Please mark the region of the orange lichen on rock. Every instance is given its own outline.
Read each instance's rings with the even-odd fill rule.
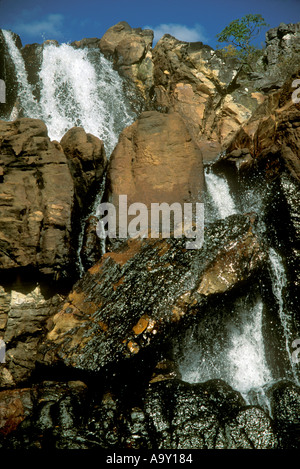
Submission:
[[[127,346],[129,350],[132,354],[136,354],[138,353],[140,349],[138,345],[134,342],[133,341],[129,341],[127,345]]]
[[[149,323],[149,318],[147,315],[143,315],[139,320],[136,325],[132,328],[135,334],[138,335],[145,331]]]
[[[127,261],[134,257],[140,250],[141,246],[141,240],[137,239],[130,239],[127,244],[126,249],[123,251],[114,252],[108,253],[108,256],[117,263],[122,266],[127,263]]]

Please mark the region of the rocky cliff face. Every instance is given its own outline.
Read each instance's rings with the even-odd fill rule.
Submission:
[[[102,142],[95,137],[86,135],[83,129],[72,129],[64,138],[61,145],[57,142],[51,142],[47,134],[47,127],[42,121],[26,118],[10,122],[1,121],[1,168],[2,172],[1,185],[1,252],[0,263],[2,271],[13,270],[17,271],[23,268],[36,270],[41,274],[51,275],[52,278],[70,275],[70,269],[75,269],[76,257],[75,245],[76,241],[72,233],[76,225],[75,217],[79,218],[84,205],[90,198],[91,191],[102,176],[105,168],[106,160]],[[70,145],[70,132],[73,140]]]
[[[121,131],[112,154],[106,156],[101,135],[92,135],[75,120],[59,142],[48,137],[47,121],[26,116],[14,64],[2,32],[0,36],[0,63],[4,63],[7,83],[7,103],[1,107],[0,144],[0,355],[6,357],[0,364],[0,446],[4,449],[29,448],[58,449],[81,448],[136,449],[299,448],[299,363],[294,360],[292,344],[300,335],[299,300],[299,104],[292,99],[293,83],[300,75],[292,63],[281,74],[282,54],[292,62],[299,52],[299,25],[282,25],[266,34],[266,48],[254,72],[244,71],[237,59],[230,58],[202,43],[185,43],[167,34],[152,48],[153,31],[130,27],[125,21],[111,27],[102,38],[90,38],[72,43],[73,50],[99,50],[121,77],[124,91],[136,118]],[[94,205],[101,200],[118,206],[119,195],[127,195],[128,204],[144,203],[149,211],[152,203],[205,203],[204,245],[199,249],[187,249],[185,237],[178,238],[173,230],[168,238],[107,240],[104,253],[96,231],[99,221]],[[43,65],[43,51],[49,44],[22,46],[18,37],[14,35],[35,101],[40,101],[39,73]],[[187,355],[196,357],[204,379],[186,381],[182,363]],[[239,390],[208,368],[225,354],[220,368],[227,368],[244,385]],[[191,349],[187,337],[198,339],[197,349]],[[50,45],[60,48],[55,40]]]

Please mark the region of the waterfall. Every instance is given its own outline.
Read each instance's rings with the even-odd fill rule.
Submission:
[[[191,383],[202,382],[212,379],[223,379],[236,390],[246,395],[255,389],[260,389],[272,380],[272,376],[266,361],[262,330],[263,308],[262,300],[258,297],[254,301],[247,298],[237,299],[230,311],[224,311],[221,306],[218,310],[214,312],[214,316],[207,319],[202,319],[198,325],[194,326],[192,333],[188,332],[184,341],[184,350],[180,351],[177,347],[175,352],[178,357],[179,370],[183,380]]]
[[[103,140],[108,157],[117,143],[120,132],[134,121],[134,114],[131,109],[123,88],[123,80],[113,68],[111,62],[102,55],[99,49],[75,49],[70,45],[66,44],[56,45],[52,43],[44,44],[41,64],[39,74],[39,81],[40,99],[38,103],[34,96],[33,87],[29,83],[22,54],[15,44],[12,33],[8,31],[3,31],[8,50],[15,67],[18,84],[18,95],[23,115],[27,117],[37,118],[43,120],[47,126],[50,139],[60,141],[64,134],[71,128],[75,126],[82,126],[86,132],[94,135]]]
[[[293,339],[292,330],[293,332],[292,323],[292,318],[290,313],[286,309],[284,301],[284,291],[287,286],[287,279],[284,267],[283,262],[280,256],[273,248],[269,248],[269,255],[270,267],[272,282],[272,287],[273,293],[277,301],[278,305],[280,321],[283,329],[285,345],[285,348],[288,355],[291,366],[291,368],[295,382],[299,384],[296,371],[295,366],[290,349],[290,343]]]
[[[208,195],[212,201],[213,209],[216,213],[217,218],[224,218],[230,215],[237,213],[237,209],[234,201],[231,195],[229,186],[226,179],[213,173],[210,167],[208,165],[205,169],[205,179]]]
[[[16,76],[18,83],[18,92],[19,104],[25,116],[35,118],[40,118],[40,110],[39,105],[35,98],[33,94],[33,87],[29,84],[24,62],[22,55],[15,43],[11,32],[6,30],[2,30],[3,35],[11,58],[14,64],[15,68]],[[11,118],[16,117],[16,109],[14,108],[12,112]]]
[[[76,49],[67,44],[57,45],[53,43],[43,44],[42,58],[40,68],[38,85],[40,98],[39,102],[35,99],[32,86],[28,81],[27,73],[22,55],[15,43],[12,33],[8,31],[3,31],[9,54],[14,64],[18,86],[18,96],[23,116],[40,119],[44,121],[47,127],[50,139],[60,141],[63,136],[69,129],[75,126],[83,127],[86,132],[98,137],[103,141],[106,153],[108,158],[116,145],[121,131],[133,122],[135,117],[124,89],[124,81],[113,68],[111,62],[104,57],[98,48]],[[96,210],[104,192],[104,181],[99,181],[99,188],[94,202],[85,218],[81,222],[81,228],[78,240],[77,256],[80,275],[84,272],[80,257],[86,220],[92,215],[96,215]],[[14,108],[10,119],[18,118],[18,109]],[[101,247],[103,252],[105,246],[102,241]]]
[[[111,63],[96,49],[74,49],[71,45],[64,44],[57,46],[53,44],[44,45],[42,66],[40,71],[41,103],[42,115],[47,125],[51,138],[58,140],[73,126],[82,126],[87,132],[99,137],[103,140],[107,154],[109,155],[117,143],[120,132],[133,121],[133,115],[129,108],[123,88],[123,81],[116,71],[112,67]]]

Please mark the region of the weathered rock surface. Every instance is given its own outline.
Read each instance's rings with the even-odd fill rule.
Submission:
[[[0,388],[10,388],[28,380],[35,369],[38,356],[38,345],[41,341],[47,329],[47,322],[54,313],[62,299],[58,296],[45,300],[38,286],[32,292],[26,295],[19,292],[13,291],[9,293],[2,291],[2,298],[5,299],[5,303],[0,310],[1,315],[5,320],[1,332],[6,347],[5,362],[1,365],[0,374]]]
[[[69,167],[74,184],[75,194],[80,211],[86,212],[90,203],[91,197],[95,195],[96,190],[100,185],[107,163],[103,141],[89,133],[86,133],[82,127],[73,127],[64,135],[60,142],[63,150],[68,160]]]
[[[192,385],[182,382],[166,381],[151,385],[146,394],[146,410],[155,438],[155,447],[160,449],[164,448],[171,449],[236,449],[240,448],[251,449],[274,449],[277,445],[277,439],[272,428],[271,420],[261,409],[253,407],[246,407],[240,394],[235,392],[228,386],[220,381],[214,381],[196,385]]]
[[[250,118],[235,135],[228,147],[227,152],[232,157],[232,151],[235,150],[246,148],[253,158],[253,165],[263,168],[270,177],[276,177],[280,172],[280,165],[284,165],[286,169],[296,180],[300,180],[299,125],[300,109],[299,104],[293,102],[292,95],[295,89],[291,84],[300,76],[298,71],[291,79],[289,79],[281,89],[269,95],[265,102],[260,105]]]
[[[45,124],[39,120],[25,118],[10,122],[0,121],[0,159],[3,172],[0,182],[0,215],[1,219],[0,238],[0,269],[15,269],[21,267],[32,267],[44,274],[49,274],[54,277],[61,274],[68,275],[68,269],[75,263],[74,245],[75,239],[72,230],[73,216],[79,218],[96,184],[99,184],[106,164],[106,159],[102,142],[95,137],[87,135],[82,129],[71,129],[62,140],[65,152],[59,142],[50,142]]]
[[[300,435],[300,388],[291,382],[284,381],[274,385],[269,391],[271,406],[275,422],[275,427],[279,437],[279,444],[281,448],[295,449],[299,447]]]
[[[266,34],[266,47],[264,55],[267,63],[269,67],[273,67],[277,65],[281,61],[286,62],[288,59],[293,60],[295,54],[300,54],[300,23],[293,24],[289,24],[281,23],[277,28],[273,28],[269,30]]]
[[[160,203],[165,202],[169,204],[176,202],[180,203],[201,201],[204,181],[202,159],[202,154],[192,138],[183,120],[178,113],[163,114],[156,111],[149,111],[141,114],[140,118],[121,133],[119,141],[110,159],[107,172],[107,183],[105,199],[114,204],[118,209],[119,201],[119,195],[127,195],[127,202],[128,206],[135,202],[144,203],[150,211],[152,203]]]
[[[95,229],[97,218],[90,216],[83,234],[82,263],[89,270],[65,298],[52,294],[46,300],[38,287],[26,295],[15,290],[8,279],[0,290],[0,338],[5,344],[5,362],[0,363],[0,447],[7,449],[40,448],[50,449],[123,448],[166,449],[299,448],[299,388],[295,383],[279,382],[268,391],[272,415],[257,405],[247,406],[241,395],[220,380],[191,385],[181,381],[176,363],[170,358],[174,335],[180,340],[199,319],[210,320],[216,304],[226,306],[236,322],[235,299],[257,288],[265,301],[268,295],[274,300],[267,260],[267,250],[252,214],[229,217],[205,228],[205,244],[200,250],[187,250],[184,239],[130,239],[103,256]],[[102,39],[92,38],[73,42],[73,47],[99,48],[126,80],[130,96],[147,109],[133,125],[124,130],[109,164],[105,197],[118,207],[118,195],[128,194],[128,203],[179,202],[200,201],[204,190],[203,161],[212,162],[227,149],[223,162],[244,176],[254,169],[266,178],[263,200],[268,242],[281,249],[288,270],[287,291],[283,301],[293,322],[298,323],[299,267],[299,217],[298,213],[299,157],[299,105],[292,102],[292,81],[300,77],[297,73],[280,90],[281,82],[294,64],[288,63],[298,54],[299,30],[298,25],[282,25],[268,32],[266,52],[254,73],[242,71],[239,62],[200,43],[185,43],[166,34],[152,50],[153,31],[132,28],[122,21],[109,29]],[[20,267],[35,267],[40,275],[64,276],[74,265],[78,222],[102,177],[107,163],[102,142],[80,128],[72,128],[60,142],[50,142],[45,125],[32,119],[20,119],[14,122],[0,122],[0,261],[4,278],[11,269],[19,272]],[[38,73],[44,45],[29,45],[22,49],[29,81],[39,99]],[[263,314],[271,316],[272,331],[264,332],[265,346],[281,332],[274,329],[277,321],[277,303],[272,310],[265,305]],[[5,56],[6,76],[10,74],[8,111],[16,100],[16,82],[12,65]],[[6,52],[0,31],[0,65]],[[269,361],[276,345],[267,350]],[[139,99],[130,84],[139,89]],[[276,79],[281,66],[285,71]],[[17,279],[24,288],[24,277]]]
[[[258,93],[252,93],[250,89],[236,97],[232,92],[240,85],[236,85],[237,76],[240,68],[239,62],[234,60],[221,58],[213,49],[200,43],[191,44],[180,41],[170,35],[166,35],[158,41],[153,51],[154,103],[158,109],[177,111],[183,118],[196,142],[204,149],[211,144],[215,147],[214,158],[224,148],[232,135],[250,116],[253,110],[264,96]],[[247,99],[243,98],[246,93]]]
[[[129,404],[110,392],[104,392],[101,398],[95,399],[84,382],[75,380],[62,383],[51,381],[45,381],[35,387],[0,392],[0,447],[7,449],[39,448],[44,449],[119,449],[124,448],[137,450],[144,449],[277,449],[278,441],[270,418],[260,407],[246,406],[240,394],[230,388],[226,383],[216,380],[204,384],[192,385],[176,380],[165,381],[152,384],[145,392],[143,402],[133,404]],[[282,408],[285,413],[288,408]]]
[[[228,292],[244,284],[265,260],[265,254],[259,240],[253,232],[249,217],[234,217],[219,226],[206,231],[206,243],[202,249],[186,249],[184,239],[147,239],[143,240],[132,239],[113,252],[104,254],[101,260],[91,268],[75,286],[60,311],[52,317],[52,323],[45,342],[41,347],[45,363],[63,362],[66,366],[86,370],[99,370],[107,365],[136,355],[142,350],[167,339],[177,326],[197,314],[201,314],[201,308],[212,295]]]
[[[152,51],[153,31],[149,30],[143,30],[140,28],[131,28],[128,23],[123,21],[109,28],[101,38],[99,46],[101,51],[105,56],[113,59],[114,65],[123,76],[131,79],[146,98],[146,94],[152,86],[153,82],[152,73],[153,66],[152,57]]]
[[[30,266],[37,267],[42,273],[53,274],[70,265],[71,219],[73,207],[74,186],[65,155],[59,145],[49,140],[46,127],[42,121],[27,118],[11,122],[1,122],[0,133],[1,137],[1,160],[4,170],[3,179],[0,185],[1,233],[0,237],[1,247],[0,264],[2,269]]]
[[[82,408],[85,400],[86,385],[79,381],[69,381],[65,383],[49,381],[45,381],[31,388],[9,390],[0,392],[0,447],[8,449],[42,449],[54,448],[61,449],[82,447],[79,441],[76,445],[77,429],[80,418],[77,409]]]

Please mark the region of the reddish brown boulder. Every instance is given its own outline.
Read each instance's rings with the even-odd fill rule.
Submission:
[[[103,141],[89,133],[86,133],[82,127],[73,127],[64,135],[60,142],[64,152],[68,160],[69,167],[74,183],[75,193],[79,207],[83,209],[88,202],[91,195],[100,184],[107,162]]]
[[[148,239],[144,240],[134,239],[129,240],[113,252],[104,254],[101,260],[88,270],[82,279],[76,283],[63,305],[48,323],[49,331],[45,340],[39,350],[45,364],[63,363],[69,367],[92,371],[99,370],[108,365],[137,355],[154,345],[158,350],[160,343],[166,341],[178,326],[182,327],[196,315],[202,315],[208,302],[214,295],[223,294],[243,286],[263,264],[266,258],[264,247],[252,230],[252,217],[236,216],[227,218],[226,223],[221,226],[207,227],[203,249],[186,249],[185,239]]]
[[[19,390],[17,389],[4,391],[0,392],[0,434],[5,436],[14,431],[15,431],[20,424],[29,414],[32,409],[32,402],[30,393],[30,389],[23,388]]]
[[[253,158],[253,164],[263,166],[267,173],[272,177],[279,169],[279,164],[282,164],[295,179],[300,181],[300,128],[299,124],[300,116],[300,104],[292,101],[292,95],[295,89],[292,85],[295,80],[300,77],[300,72],[286,82],[284,86],[279,90],[269,95],[265,102],[260,105],[246,124],[242,126],[230,143],[227,152],[228,154],[237,149],[248,147]]]
[[[0,121],[0,148],[4,169],[3,181],[0,186],[0,215],[1,219],[0,238],[0,267],[4,269],[29,266],[39,267],[42,272],[52,274],[59,270],[59,266],[70,262],[69,256],[71,232],[71,216],[73,208],[74,186],[65,156],[59,144],[50,141],[47,135],[47,128],[42,121],[24,118],[11,122]]]
[[[29,267],[58,278],[60,274],[69,275],[76,261],[75,248],[75,233],[71,224],[75,213],[78,221],[91,193],[100,182],[106,164],[106,160],[102,142],[98,139],[85,133],[83,129],[71,129],[62,140],[65,152],[60,144],[49,139],[46,126],[42,121],[36,119],[22,118],[12,122],[0,121],[0,146],[2,174],[0,181],[0,269],[15,269],[21,267]]]
[[[128,206],[135,202],[144,203],[150,211],[151,203],[161,203],[165,202],[169,204],[176,202],[180,203],[201,201],[204,179],[203,172],[202,153],[194,142],[184,122],[178,113],[163,114],[156,111],[143,112],[137,121],[122,132],[117,146],[112,154],[108,165],[106,199],[118,208],[119,195],[127,195]]]

